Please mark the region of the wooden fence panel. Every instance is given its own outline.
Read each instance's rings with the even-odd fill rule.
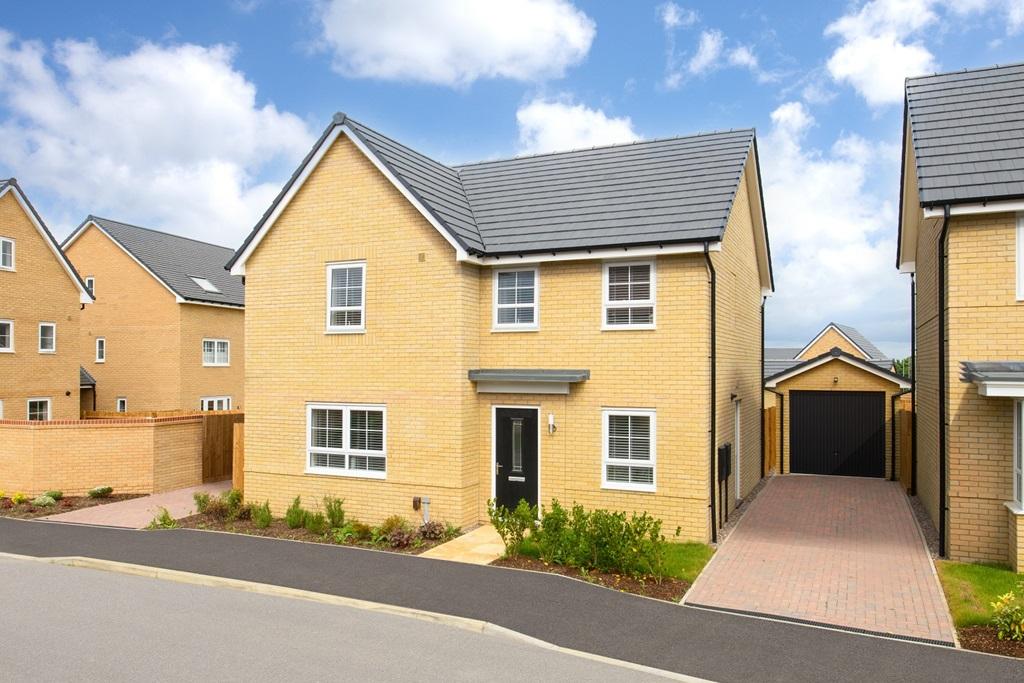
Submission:
[[[763,446],[764,450],[765,474],[776,469],[778,465],[779,430],[778,415],[778,406],[773,406],[764,409],[763,413],[764,429],[764,441]]]
[[[233,446],[232,469],[232,488],[244,492],[244,422],[238,422],[233,425]]]
[[[244,421],[244,415],[236,412],[211,412],[204,415],[203,458],[203,483],[232,479],[233,442],[234,438],[234,425]]]

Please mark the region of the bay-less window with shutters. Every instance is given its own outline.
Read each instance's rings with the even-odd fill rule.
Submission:
[[[386,475],[386,406],[379,405],[309,403],[307,407],[307,473],[337,475],[384,479]]]
[[[603,441],[602,488],[654,492],[656,482],[656,411],[647,409],[605,409],[603,413]]]
[[[356,262],[336,263],[327,265],[327,312],[326,329],[327,333],[360,333],[365,331],[365,286],[366,262]]]
[[[624,263],[622,262],[605,263],[603,269],[603,312],[602,329],[608,330],[625,329],[654,329],[656,320],[656,270],[654,261]]]
[[[536,331],[539,327],[539,271],[535,268],[512,270],[499,270],[494,272],[493,287],[494,291],[493,302],[493,331]]]

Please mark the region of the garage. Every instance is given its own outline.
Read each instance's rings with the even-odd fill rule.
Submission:
[[[873,477],[885,477],[885,391],[790,391],[791,418],[790,472],[794,473]]]

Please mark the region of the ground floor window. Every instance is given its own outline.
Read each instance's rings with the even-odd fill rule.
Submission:
[[[1013,488],[1014,502],[1019,506],[1024,506],[1024,401],[1016,400],[1014,404],[1014,435],[1013,474]]]
[[[655,491],[656,443],[656,411],[644,409],[605,409],[603,413],[603,452],[602,487],[641,491]]]
[[[231,410],[231,396],[220,396],[218,397],[205,397],[201,398],[201,410],[206,411]]]
[[[45,421],[51,419],[51,400],[48,398],[32,398],[27,400],[27,419],[31,421]]]
[[[116,399],[116,412],[123,413],[127,412],[127,399],[124,397],[120,397]]]
[[[347,475],[374,478],[386,478],[386,408],[382,406],[372,406],[353,404],[316,404],[307,404],[307,471],[314,473]]]

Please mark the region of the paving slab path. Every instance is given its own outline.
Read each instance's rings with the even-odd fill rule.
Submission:
[[[898,484],[880,479],[806,475],[786,475],[770,480],[685,597],[686,604],[734,610],[949,644],[955,641],[955,631],[938,578],[908,500]]]
[[[0,518],[0,552],[46,557],[83,556],[290,587],[487,621],[561,646],[718,681],[888,681],[933,683],[938,680],[1014,680],[1022,669],[1019,661],[937,646],[879,638],[705,610],[630,595],[556,575],[432,559],[371,550],[185,529],[142,531]]]
[[[200,491],[208,492],[213,496],[217,496],[231,488],[230,480],[199,485],[117,502],[95,506],[49,516],[44,518],[49,521],[117,527],[133,529],[141,529],[150,524],[161,508],[166,508],[173,518],[180,519],[194,513],[195,504],[193,494]]]
[[[492,525],[484,524],[452,540],[425,551],[421,556],[437,559],[441,559],[483,565],[487,565],[500,557],[504,554],[504,545],[500,536]]]

